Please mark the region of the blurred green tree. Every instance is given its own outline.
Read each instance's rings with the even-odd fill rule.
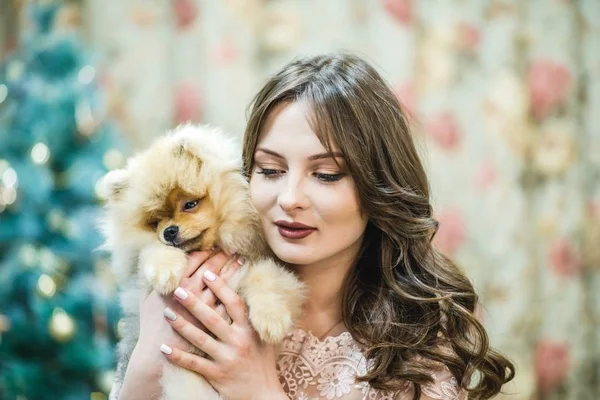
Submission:
[[[96,183],[107,171],[122,164],[124,145],[119,140],[115,127],[105,119],[106,110],[97,82],[97,74],[75,28],[65,22],[73,2],[50,1],[26,3],[28,27],[14,53],[7,56],[0,68],[0,399],[104,399],[109,392],[112,379],[119,310],[115,295],[115,287],[104,253],[92,251],[103,241],[96,227],[99,205]]]

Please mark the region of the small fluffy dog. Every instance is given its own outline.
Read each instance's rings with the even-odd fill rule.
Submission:
[[[204,126],[184,125],[160,138],[145,151],[131,158],[124,169],[111,171],[102,179],[107,202],[101,228],[106,238],[104,246],[112,255],[111,263],[120,286],[120,300],[124,315],[124,333],[118,348],[117,380],[123,378],[131,354],[139,336],[139,301],[154,288],[162,294],[169,294],[180,284],[186,263],[186,253],[196,250],[206,250],[217,247],[227,252],[241,254],[247,261],[229,282],[248,305],[250,322],[264,342],[276,343],[282,340],[291,327],[302,306],[304,287],[292,273],[273,261],[263,236],[258,215],[249,198],[248,183],[241,173],[241,153],[233,140],[218,130]],[[163,370],[163,399],[181,400],[192,399],[220,399],[214,389],[199,375],[173,365],[167,365]],[[198,352],[191,347],[187,350]]]

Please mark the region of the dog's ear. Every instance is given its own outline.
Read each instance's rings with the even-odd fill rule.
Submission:
[[[101,179],[100,188],[102,197],[109,199],[118,199],[123,192],[127,189],[128,185],[128,172],[123,169],[118,169],[109,172]]]

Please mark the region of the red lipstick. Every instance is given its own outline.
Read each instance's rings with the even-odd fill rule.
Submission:
[[[300,239],[304,238],[308,236],[317,229],[297,222],[291,222],[280,220],[275,222],[275,224],[278,228],[280,235],[288,239]]]

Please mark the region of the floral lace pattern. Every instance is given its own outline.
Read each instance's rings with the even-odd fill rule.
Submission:
[[[412,399],[413,395],[412,385],[407,382],[406,386],[397,392],[387,392],[371,388],[367,382],[355,383],[355,377],[366,373],[369,366],[359,346],[348,332],[321,340],[311,333],[296,329],[287,335],[282,345],[277,365],[277,370],[281,384],[291,400],[395,400]],[[422,398],[436,400],[462,400],[467,398],[465,393],[461,391],[455,378],[446,370],[431,372],[436,383],[422,387]]]

